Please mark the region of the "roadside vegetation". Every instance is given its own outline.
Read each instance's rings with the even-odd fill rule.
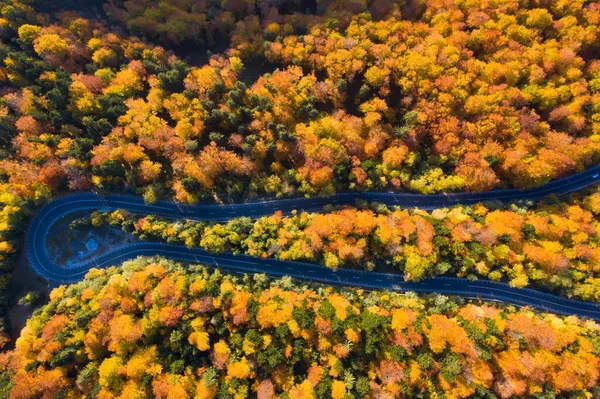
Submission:
[[[548,199],[548,203],[508,205],[490,203],[442,209],[433,211],[390,209],[382,205],[362,203],[359,207],[331,207],[324,213],[301,213],[285,217],[279,213],[254,220],[247,218],[238,218],[225,223],[212,223],[134,215],[124,211],[96,212],[74,221],[70,227],[111,225],[142,238],[202,248],[215,253],[224,252],[243,253],[251,256],[319,263],[331,268],[344,267],[402,273],[408,282],[441,275],[509,282],[512,286],[538,288],[575,299],[600,302],[600,226],[596,218],[600,210],[600,193],[593,192],[585,196],[574,196],[564,202]]]
[[[158,398],[323,398],[464,397],[492,398],[564,396],[582,398],[600,394],[600,327],[595,323],[505,306],[470,304],[438,295],[424,300],[412,295],[299,285],[288,278],[270,282],[264,275],[233,277],[198,266],[183,266],[167,260],[138,258],[117,268],[90,271],[83,282],[54,289],[50,301],[29,320],[14,350],[0,355],[1,391],[12,399],[37,397]]]

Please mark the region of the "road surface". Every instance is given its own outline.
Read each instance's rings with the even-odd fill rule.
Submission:
[[[61,197],[39,210],[32,222],[27,237],[27,255],[32,266],[40,276],[57,283],[71,283],[81,280],[90,268],[116,265],[138,256],[158,256],[216,266],[233,273],[265,273],[272,276],[288,275],[298,279],[336,285],[360,287],[367,289],[387,289],[397,291],[431,292],[510,303],[519,306],[531,306],[544,311],[587,317],[600,321],[600,306],[592,303],[577,301],[530,289],[512,288],[506,284],[483,280],[473,281],[458,278],[442,277],[415,282],[404,282],[401,275],[346,269],[332,270],[323,266],[307,263],[255,258],[243,255],[221,254],[211,254],[201,249],[191,249],[184,246],[149,242],[136,243],[117,248],[90,261],[68,267],[55,264],[49,257],[46,245],[46,239],[51,226],[59,219],[74,211],[109,210],[124,209],[132,213],[158,215],[168,217],[223,221],[242,216],[259,217],[279,210],[286,214],[296,211],[319,211],[326,205],[354,204],[355,200],[360,199],[409,208],[431,209],[460,204],[470,204],[490,200],[538,199],[550,194],[564,194],[600,182],[600,165],[580,173],[531,190],[498,190],[479,194],[467,193],[426,195],[416,194],[372,193],[343,193],[327,198],[301,198],[226,205],[186,205],[163,201],[147,206],[139,196],[111,195],[102,198],[94,193],[73,194]]]

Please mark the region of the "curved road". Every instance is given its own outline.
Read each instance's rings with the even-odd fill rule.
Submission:
[[[293,211],[316,211],[328,204],[353,204],[356,199],[379,202],[390,206],[398,205],[404,208],[416,207],[426,209],[491,200],[538,199],[550,194],[564,194],[600,182],[600,165],[578,174],[552,182],[536,189],[522,191],[516,190],[499,190],[477,194],[464,193],[431,195],[380,193],[341,193],[329,198],[300,198],[227,205],[186,205],[162,201],[147,206],[139,196],[113,195],[101,198],[94,193],[73,194],[58,198],[40,210],[33,219],[27,237],[27,256],[32,266],[40,276],[54,282],[69,283],[81,280],[90,268],[116,265],[138,256],[159,256],[211,265],[236,273],[265,273],[272,276],[288,275],[294,278],[337,285],[361,287],[367,289],[388,289],[398,291],[436,292],[495,301],[509,302],[518,306],[532,306],[541,310],[587,317],[600,321],[600,305],[572,300],[533,290],[513,288],[506,284],[482,280],[470,281],[466,279],[443,277],[416,282],[405,282],[400,275],[341,269],[334,271],[323,266],[307,263],[255,258],[243,255],[221,254],[215,255],[201,249],[191,249],[184,246],[149,242],[136,243],[117,248],[90,261],[68,267],[58,265],[50,259],[46,245],[46,239],[51,226],[59,219],[75,211],[107,210],[124,209],[135,214],[152,214],[173,218],[184,218],[222,221],[241,216],[257,217],[270,214],[278,210],[287,215]]]

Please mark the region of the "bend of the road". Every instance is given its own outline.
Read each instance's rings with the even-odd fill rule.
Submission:
[[[352,204],[359,199],[407,208],[429,209],[494,200],[539,199],[549,194],[564,194],[600,182],[600,165],[580,173],[531,190],[497,190],[484,193],[437,194],[433,195],[381,193],[341,193],[328,198],[300,198],[225,205],[187,205],[164,201],[147,206],[139,196],[110,195],[103,198],[92,192],[63,196],[41,208],[33,219],[27,235],[27,255],[30,263],[36,272],[44,278],[56,283],[71,283],[81,280],[90,269],[116,265],[138,256],[159,256],[214,266],[232,273],[265,273],[271,276],[289,276],[298,279],[336,285],[399,291],[432,292],[502,302],[508,302],[518,306],[529,306],[556,313],[586,317],[600,321],[600,305],[573,300],[530,289],[513,288],[506,284],[482,280],[472,281],[460,278],[442,277],[415,282],[405,282],[401,275],[370,272],[342,268],[334,270],[315,264],[249,257],[244,255],[222,254],[213,254],[201,249],[163,243],[145,242],[126,245],[107,252],[90,261],[70,266],[62,266],[55,263],[48,254],[46,242],[51,226],[66,215],[77,211],[108,210],[123,209],[136,214],[150,214],[173,218],[182,218],[223,221],[242,216],[255,218],[278,211],[289,214],[293,211],[317,211],[329,204],[335,205]]]

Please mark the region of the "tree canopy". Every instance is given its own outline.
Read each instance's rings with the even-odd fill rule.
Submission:
[[[590,396],[598,392],[600,328],[595,323],[508,307],[465,303],[441,296],[423,300],[415,296],[317,287],[300,287],[288,280],[269,281],[259,277],[233,277],[199,267],[182,266],[166,260],[140,258],[117,268],[90,271],[83,282],[54,289],[50,302],[28,321],[14,350],[0,355],[3,392],[13,399],[22,398],[90,397],[111,398],[149,397],[164,398],[268,398],[283,397],[319,398],[432,396],[441,395],[454,398],[553,395]]]

